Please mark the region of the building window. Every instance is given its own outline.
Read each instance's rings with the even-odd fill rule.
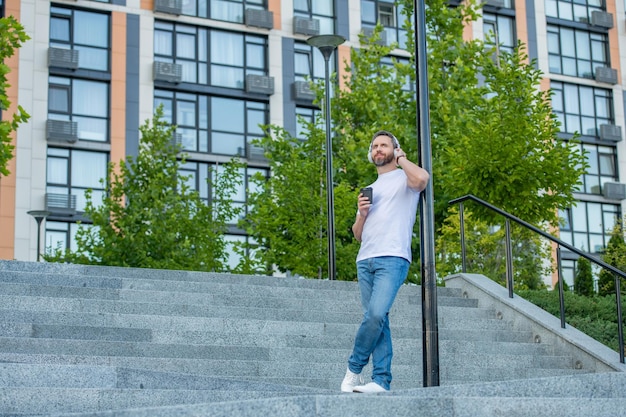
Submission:
[[[550,86],[554,93],[552,100],[552,108],[558,119],[561,124],[561,131],[572,134],[577,132],[582,135],[596,137],[599,135],[599,126],[603,124],[614,124],[612,91],[610,90],[586,86],[553,81]]]
[[[185,150],[206,153],[246,157],[248,152],[247,146],[253,140],[265,136],[261,126],[267,124],[268,107],[266,103],[244,100],[161,90],[155,90],[155,107],[163,105],[165,121],[177,126],[177,133]]]
[[[386,38],[386,44],[390,44],[397,41],[399,49],[406,49],[407,39],[407,33],[403,26],[405,19],[403,12],[403,6],[392,1],[365,0],[361,0],[361,22],[363,28],[372,28],[379,23],[383,26]]]
[[[245,76],[250,74],[259,75],[267,75],[268,71],[267,54],[267,37],[234,32],[228,32],[166,22],[155,22],[155,32],[154,53],[156,61],[173,62],[182,65],[182,81],[190,83],[240,89],[244,88]]]
[[[573,246],[581,250],[592,253],[600,253],[606,246],[611,236],[611,232],[617,220],[620,216],[620,206],[618,205],[579,201],[574,207],[564,210],[560,210],[560,216],[563,222],[560,231],[560,239]]]
[[[266,0],[260,0],[184,0],[182,6],[182,14],[185,15],[231,22],[238,23],[244,23],[245,10],[249,8],[262,10],[266,9]]]
[[[381,59],[380,64],[384,66],[390,67],[392,77],[395,78],[399,73],[392,68],[399,64],[405,66],[405,67],[410,65],[410,62],[408,58],[397,57],[393,56],[386,56]],[[406,74],[402,88],[403,91],[411,92],[415,92],[416,88],[415,83],[411,81],[411,77]]]
[[[246,9],[256,9],[263,10],[267,8],[266,1],[264,0],[212,0],[208,2],[210,5],[210,18],[212,19],[240,23],[244,22]],[[201,12],[207,2],[203,0],[192,1],[189,3],[197,3],[201,5],[199,11]],[[199,12],[198,17],[204,17]]]
[[[294,45],[294,63],[295,81],[311,81],[324,80],[325,76],[325,62],[322,54],[318,49],[303,43],[297,42]],[[331,59],[329,62],[329,70],[331,73],[335,72],[336,67],[335,60]]]
[[[80,227],[90,227],[87,225],[82,225],[74,222],[58,221],[47,220],[46,223],[44,251],[46,253],[54,253],[58,250],[63,252],[67,249],[76,252],[78,249],[75,238],[77,232]]]
[[[48,113],[48,119],[71,121],[76,122],[78,126],[78,137],[82,140],[102,142],[108,141],[109,109],[109,87],[108,83],[81,79],[49,76]]]
[[[546,0],[545,4],[547,16],[564,20],[587,23],[591,21],[591,13],[594,11],[603,11],[604,9],[602,0]]]
[[[502,51],[512,53],[516,45],[515,25],[515,21],[513,17],[488,13],[483,13],[483,32],[487,45],[496,46],[497,51]]]
[[[88,189],[93,189],[93,203],[100,201],[104,192],[104,185],[100,182],[106,178],[108,158],[108,153],[70,149],[48,148],[47,159],[47,187],[46,192],[55,194],[72,195],[76,197],[76,211],[84,211],[86,203],[84,192]]]
[[[603,146],[591,144],[580,144],[581,148],[586,152],[586,156],[589,167],[586,174],[583,175],[583,183],[580,191],[585,193],[592,194],[601,195],[604,183],[609,182],[618,182],[617,163],[617,155],[616,148],[611,146]]]
[[[47,151],[47,161],[46,194],[69,196],[75,196],[76,200],[75,208],[77,215],[84,211],[86,205],[85,190],[92,189],[92,202],[97,206],[104,196],[104,186],[101,181],[106,178],[108,161],[108,154],[103,152],[94,152],[81,150],[54,148],[50,147]],[[46,231],[45,244],[46,250],[67,249],[67,248],[76,249],[73,237],[78,229],[78,224],[73,221],[66,221],[64,214],[57,214],[53,212],[46,222]]]
[[[309,126],[315,124],[316,120],[321,116],[321,112],[319,109],[303,107],[298,106],[296,109],[296,138],[302,140],[308,139],[309,131]]]
[[[608,49],[608,38],[606,34],[593,32],[558,26],[548,25],[547,29],[548,33],[548,41],[549,63],[551,73],[587,78],[594,78],[594,74],[595,68],[599,66],[604,67],[609,66]]]
[[[239,228],[239,221],[245,218],[250,210],[249,203],[249,194],[260,192],[257,182],[251,179],[260,174],[265,178],[269,178],[269,169],[247,167],[240,170],[242,182],[230,197],[232,198],[234,207],[241,207],[243,210],[238,217],[229,219],[229,232],[225,234],[226,248],[228,255],[228,265],[231,270],[237,267],[241,259],[241,254],[236,250],[235,246],[247,243],[255,247],[257,242],[251,237],[246,235],[244,230]],[[254,259],[254,253],[257,249],[244,248],[240,247],[238,251],[245,250],[244,254]],[[219,174],[221,167],[211,170],[214,176]]]
[[[189,188],[198,192],[201,199],[208,205],[214,198],[208,180],[210,175],[213,182],[216,180],[215,176],[221,172],[222,167],[218,165],[201,162],[194,162],[192,161],[183,163],[179,171],[180,175],[185,178],[185,183]],[[239,217],[229,219],[228,224],[231,228],[236,228],[240,219],[246,216],[249,210],[248,203],[248,197],[249,193],[255,193],[260,191],[256,182],[251,179],[259,174],[266,178],[269,177],[269,170],[264,168],[247,167],[240,169],[240,174],[243,181],[237,188],[230,197],[233,201],[233,207],[243,208],[243,210]]]
[[[334,14],[334,0],[294,0],[294,16],[310,19],[317,19],[320,24],[320,34],[330,34],[335,33]]]
[[[109,25],[109,15],[100,13],[69,9],[60,7],[52,6],[50,21],[50,47],[79,50],[79,68],[100,71],[109,71],[110,40]]]

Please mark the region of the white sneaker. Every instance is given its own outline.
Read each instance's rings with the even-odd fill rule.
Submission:
[[[348,368],[345,376],[341,384],[341,392],[353,392],[354,388],[358,385],[363,384],[363,380],[361,374],[355,374]]]
[[[388,392],[389,390],[385,388],[374,382],[370,382],[370,383],[363,385],[357,386],[353,388],[353,392],[369,394]]]

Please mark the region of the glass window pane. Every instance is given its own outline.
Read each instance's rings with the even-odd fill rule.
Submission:
[[[84,117],[74,116],[73,121],[77,122],[78,128],[78,135],[80,139],[104,142],[108,140],[108,120],[104,119],[99,119]]]
[[[572,220],[575,231],[587,232],[587,221],[586,204],[580,201],[576,206],[572,207]]]
[[[178,58],[196,59],[196,37],[192,35],[178,33],[176,37],[176,54]]]
[[[221,87],[234,88],[244,88],[244,69],[237,69],[230,67],[222,67],[213,65],[211,68],[211,84],[216,85]]]
[[[574,233],[574,239],[573,246],[580,250],[587,251],[589,246],[588,239],[588,235],[585,233]]]
[[[74,28],[74,42],[78,44],[107,48],[109,44],[108,17],[107,15],[95,13],[79,11],[75,11]]]
[[[230,21],[239,23],[243,22],[243,5],[240,3],[233,3],[232,1],[214,0],[210,0],[211,12],[211,18],[218,20]]]
[[[70,42],[70,20],[65,18],[51,17],[50,22],[50,39],[54,41]]]
[[[50,224],[54,222],[46,221],[45,244],[45,253],[53,252],[58,249],[63,250],[67,248],[67,232],[51,230],[48,229],[55,226]],[[57,221],[53,223],[58,223]]]
[[[333,9],[333,0],[314,0],[316,1],[311,1],[312,5],[313,13],[318,14],[329,16],[334,16]]]
[[[361,18],[363,22],[374,23],[375,25],[377,18],[376,9],[374,1],[365,0],[361,0]]]
[[[575,52],[576,56],[580,59],[591,59],[590,43],[589,38],[589,33],[581,31],[575,31],[576,43],[576,48]]]
[[[245,148],[245,140],[242,134],[231,134],[212,132],[211,138],[212,152],[219,154],[234,155],[243,155]]]
[[[236,34],[224,32],[214,31],[211,37],[211,62],[215,64],[222,64],[242,67],[244,63],[243,54],[243,36]]]
[[[80,80],[74,80],[72,96],[73,102],[73,113],[77,114],[104,117],[108,117],[108,85],[105,83],[95,82]]]
[[[597,203],[587,203],[587,210],[589,229],[589,233],[603,233],[602,222],[602,214],[601,205]]]
[[[599,170],[601,175],[615,177],[616,173],[615,166],[615,156],[612,154],[600,154],[599,159]]]
[[[70,112],[69,105],[69,89],[56,87],[51,85],[49,89],[48,107],[50,112],[57,112],[68,113]]]
[[[216,98],[212,98],[211,105],[211,118],[213,130],[217,130],[244,133],[244,102],[239,100]]]
[[[247,133],[252,134],[263,135],[263,131],[260,126],[266,123],[265,120],[265,111],[254,111],[250,110],[248,113],[248,120]]]
[[[564,95],[565,113],[571,113],[578,114],[580,113],[579,106],[578,88],[574,85],[566,84],[564,86]]]
[[[294,10],[302,11],[306,12],[310,12],[308,4],[308,0],[294,0]],[[313,6],[314,8],[316,7],[314,6]]]
[[[155,31],[154,48],[154,53],[158,55],[164,55],[171,56],[173,53],[173,45],[172,36],[171,32],[159,31]]]
[[[601,252],[604,247],[604,239],[602,234],[590,234],[589,237],[589,251],[593,253],[597,253]]]
[[[68,184],[68,160],[64,158],[60,158],[48,157],[47,162],[47,184]]]
[[[107,155],[103,153],[82,151],[73,151],[72,156],[72,186],[91,188],[103,188],[103,186],[100,182],[100,180],[106,178],[107,160]]]
[[[247,51],[247,66],[250,67],[265,69],[266,65],[265,64],[265,49],[264,45],[248,44],[246,49]]]
[[[580,102],[581,106],[580,110],[580,114],[588,116],[592,116],[595,114],[594,105],[594,100],[593,89],[585,87],[580,87],[579,91],[580,93]]]
[[[180,126],[196,126],[196,106],[194,102],[178,101],[177,104],[177,111],[176,124]]]

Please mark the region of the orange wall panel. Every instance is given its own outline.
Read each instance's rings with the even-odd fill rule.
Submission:
[[[111,86],[111,128],[110,136],[111,146],[111,161],[117,163],[126,156],[125,132],[126,124],[125,116],[126,100],[126,38],[127,34],[126,19],[126,13],[112,12],[112,21]]]
[[[17,147],[13,152],[13,158],[7,163],[7,168],[10,172],[10,176],[0,177],[0,259],[14,259],[15,215],[16,203],[15,205],[16,179],[15,173],[16,169]],[[10,71],[7,75],[7,79],[10,86],[7,91],[7,95],[11,105],[7,110],[2,113],[2,118],[6,120],[10,119],[15,113],[18,101],[18,78],[19,48],[11,58],[5,59],[5,64],[9,66]],[[21,3],[19,0],[7,0],[5,6],[5,13],[7,16],[12,15],[18,20],[20,19]],[[16,146],[16,137],[14,132],[12,135],[12,144]]]

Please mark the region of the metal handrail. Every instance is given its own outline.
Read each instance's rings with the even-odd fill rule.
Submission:
[[[561,272],[561,246],[599,266],[612,272],[615,279],[619,351],[621,363],[625,363],[624,350],[624,340],[622,318],[621,295],[620,286],[622,278],[626,278],[626,273],[596,257],[585,252],[559,239],[531,224],[526,222],[511,214],[498,208],[487,202],[473,195],[467,195],[450,201],[449,204],[459,204],[461,249],[462,267],[462,272],[466,273],[466,255],[463,210],[464,212],[464,201],[471,200],[505,217],[506,221],[506,280],[509,293],[509,298],[513,298],[513,280],[512,257],[510,229],[510,222],[511,220],[551,241],[557,245],[556,253],[557,257],[557,274],[559,286],[559,294],[561,327],[565,329],[565,318],[564,293]]]

